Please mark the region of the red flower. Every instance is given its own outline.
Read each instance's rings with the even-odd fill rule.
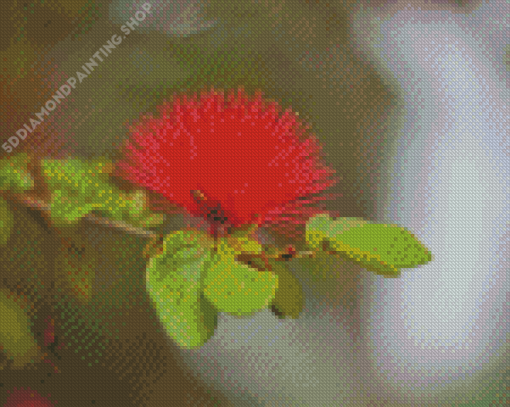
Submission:
[[[52,407],[55,405],[46,398],[42,396],[36,391],[29,388],[25,389],[21,388],[20,389],[14,388],[7,399],[6,404],[5,402],[4,407]]]
[[[290,109],[281,115],[278,103],[263,101],[260,91],[252,98],[248,97],[241,87],[236,94],[232,91],[225,97],[223,92],[212,90],[198,96],[175,98],[171,104],[165,103],[159,107],[160,117],[146,116],[132,130],[132,138],[128,144],[124,158],[118,165],[122,177],[164,196],[167,200],[184,208],[191,214],[204,217],[212,209],[222,213],[215,220],[225,216],[233,227],[248,224],[268,225],[272,223],[285,224],[302,224],[312,215],[321,210],[304,206],[328,197],[309,197],[335,184],[336,180],[330,177],[335,171],[322,164],[319,145],[316,139]],[[197,199],[197,194],[205,199]]]

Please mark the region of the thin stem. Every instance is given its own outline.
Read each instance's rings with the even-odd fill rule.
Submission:
[[[138,227],[133,226],[121,221],[112,220],[98,215],[88,214],[84,218],[85,220],[98,225],[107,226],[122,231],[126,233],[138,235],[148,239],[156,240],[162,236],[160,234]],[[51,207],[43,201],[27,195],[8,193],[5,191],[0,191],[1,195],[8,199],[13,200],[25,206],[41,211],[46,218],[50,217]],[[264,260],[269,259],[273,259],[281,261],[287,261],[296,258],[314,258],[316,253],[312,251],[293,252],[291,255],[284,251],[284,252],[273,254],[264,253]],[[216,238],[222,236],[222,232],[217,224],[213,224],[213,236]]]
[[[92,214],[88,214],[83,218],[88,221],[98,225],[102,225],[114,228],[130,234],[134,234],[149,238],[155,238],[159,235],[148,230],[130,225],[124,222],[112,220],[107,218]],[[47,218],[49,217],[51,210],[50,206],[43,201],[25,195],[13,194],[3,194],[7,197],[27,207],[40,210]]]

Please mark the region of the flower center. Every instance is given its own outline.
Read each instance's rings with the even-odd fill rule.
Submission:
[[[199,190],[192,190],[191,194],[198,207],[201,212],[202,216],[211,222],[224,225],[228,224],[228,219],[224,213],[219,203],[214,203],[206,197],[204,193]]]

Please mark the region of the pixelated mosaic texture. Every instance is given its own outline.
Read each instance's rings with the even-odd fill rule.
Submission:
[[[467,395],[468,376],[458,393],[423,395],[411,385],[411,375],[398,377],[405,390],[366,386],[365,366],[358,369],[356,355],[367,321],[361,293],[375,282],[365,278],[361,268],[323,261],[317,265],[304,260],[294,271],[307,290],[307,300],[301,322],[278,322],[269,311],[252,321],[220,318],[217,340],[200,352],[184,353],[164,337],[145,294],[143,238],[124,234],[103,226],[85,224],[58,232],[51,230],[38,212],[10,202],[7,206],[14,219],[2,218],[2,222],[12,222],[14,232],[0,249],[0,294],[2,317],[19,324],[21,358],[0,355],[0,405],[11,406],[29,396],[43,405],[169,405],[314,405],[420,405],[420,398],[433,405],[505,405],[509,375],[495,363],[472,383],[477,392]],[[192,92],[210,85],[229,89],[242,85],[249,93],[261,88],[264,94],[299,112],[312,126],[328,153],[328,160],[343,177],[335,191],[343,195],[330,207],[346,216],[373,218],[382,211],[378,196],[392,189],[384,162],[401,153],[394,143],[395,134],[406,129],[406,103],[426,95],[403,94],[395,75],[403,83],[427,81],[426,73],[414,73],[405,62],[407,50],[388,40],[389,58],[403,60],[397,75],[381,68],[375,57],[368,57],[354,40],[356,30],[366,35],[358,43],[381,42],[380,23],[395,37],[395,17],[411,9],[397,2],[247,0],[242,2],[152,1],[157,13],[149,26],[133,33],[16,149],[42,156],[62,157],[69,154],[89,158],[115,154],[128,132],[126,125],[178,91]],[[0,25],[0,83],[2,142],[21,128],[62,83],[88,60],[142,2],[77,0],[10,1],[3,2]],[[444,22],[450,18],[483,20],[477,35],[462,34],[463,41],[475,47],[475,42],[496,36],[488,21],[497,21],[498,15],[477,13],[478,2],[416,2],[413,8]],[[508,127],[495,112],[493,122],[499,136]],[[494,62],[488,64],[504,79],[509,75]],[[420,128],[414,127],[406,137],[409,144]],[[330,364],[319,355],[333,354]],[[80,269],[72,281],[68,273]],[[461,368],[470,371],[471,361]]]

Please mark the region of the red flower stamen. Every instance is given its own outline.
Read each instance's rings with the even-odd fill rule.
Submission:
[[[146,116],[132,130],[132,137],[126,148],[124,160],[119,163],[117,175],[164,196],[167,200],[184,208],[191,214],[205,218],[212,222],[228,224],[236,228],[245,224],[292,226],[302,224],[312,215],[323,210],[306,206],[328,198],[310,196],[328,188],[337,181],[332,177],[334,171],[321,162],[320,147],[316,139],[290,109],[280,115],[281,109],[277,103],[263,100],[260,92],[250,99],[241,88],[236,93],[231,92],[226,96],[221,92],[212,90],[197,97],[175,97],[172,103],[165,103],[159,107],[160,117]]]

